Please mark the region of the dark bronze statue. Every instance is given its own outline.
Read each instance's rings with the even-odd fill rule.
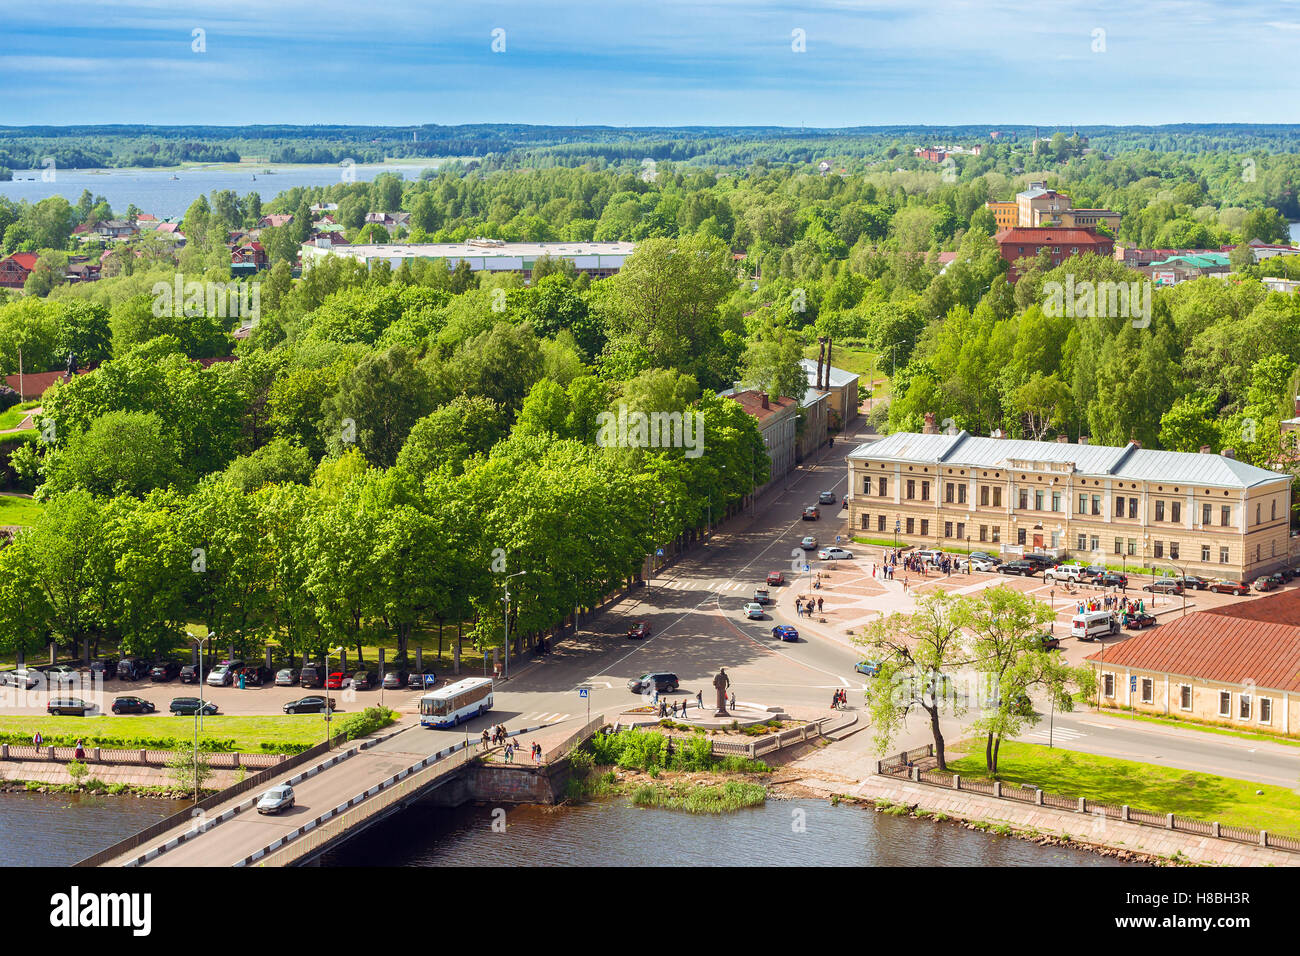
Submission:
[[[721,668],[719,672],[712,681],[715,688],[717,696],[717,709],[714,716],[720,716],[725,717],[730,715],[727,709],[727,691],[730,685],[730,681],[725,672],[725,668]]]

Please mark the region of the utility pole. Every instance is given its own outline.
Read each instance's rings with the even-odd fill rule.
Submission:
[[[508,672],[510,659],[509,616],[510,595],[509,590],[509,579],[526,574],[525,570],[506,576],[504,583],[504,662],[503,679],[508,680],[509,676]]]

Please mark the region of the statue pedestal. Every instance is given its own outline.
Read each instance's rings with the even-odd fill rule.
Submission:
[[[729,717],[732,715],[724,709],[720,709],[714,712],[713,716],[718,717]]]

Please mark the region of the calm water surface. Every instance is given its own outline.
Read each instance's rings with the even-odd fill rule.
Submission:
[[[0,793],[0,867],[71,865],[182,809],[186,802],[152,798],[40,793]]]
[[[341,183],[344,170],[338,166],[275,167],[275,174],[265,175],[262,167],[250,165],[249,169],[240,171],[205,167],[192,167],[180,170],[131,169],[86,170],[55,170],[55,182],[42,182],[42,170],[14,170],[14,181],[0,182],[0,193],[16,201],[23,199],[33,203],[53,195],[61,195],[74,205],[84,189],[107,199],[115,213],[121,216],[132,202],[142,211],[163,218],[181,217],[196,198],[216,190],[231,189],[241,196],[257,191],[267,203],[277,194],[296,186],[327,186]],[[396,165],[354,165],[349,171],[357,181],[371,181],[381,172],[395,172],[410,180],[418,179],[425,166],[413,164]],[[436,168],[437,162],[429,162],[428,167]]]
[[[507,809],[505,833],[492,831],[492,807],[465,807],[449,810],[420,805],[376,826],[321,859],[323,866],[496,866],[639,865],[685,866],[720,865],[852,866],[1133,866],[1080,850],[1036,846],[1030,842],[963,829],[953,824],[886,816],[864,808],[809,799],[769,800],[764,806],[723,815],[698,815],[636,808],[619,798],[566,808],[519,807]],[[805,832],[794,832],[800,813]]]

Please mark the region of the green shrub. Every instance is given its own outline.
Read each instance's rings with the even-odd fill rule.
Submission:
[[[346,740],[350,740],[366,736],[395,722],[398,716],[396,712],[386,707],[368,706],[363,712],[352,715],[341,721],[336,736]]]

